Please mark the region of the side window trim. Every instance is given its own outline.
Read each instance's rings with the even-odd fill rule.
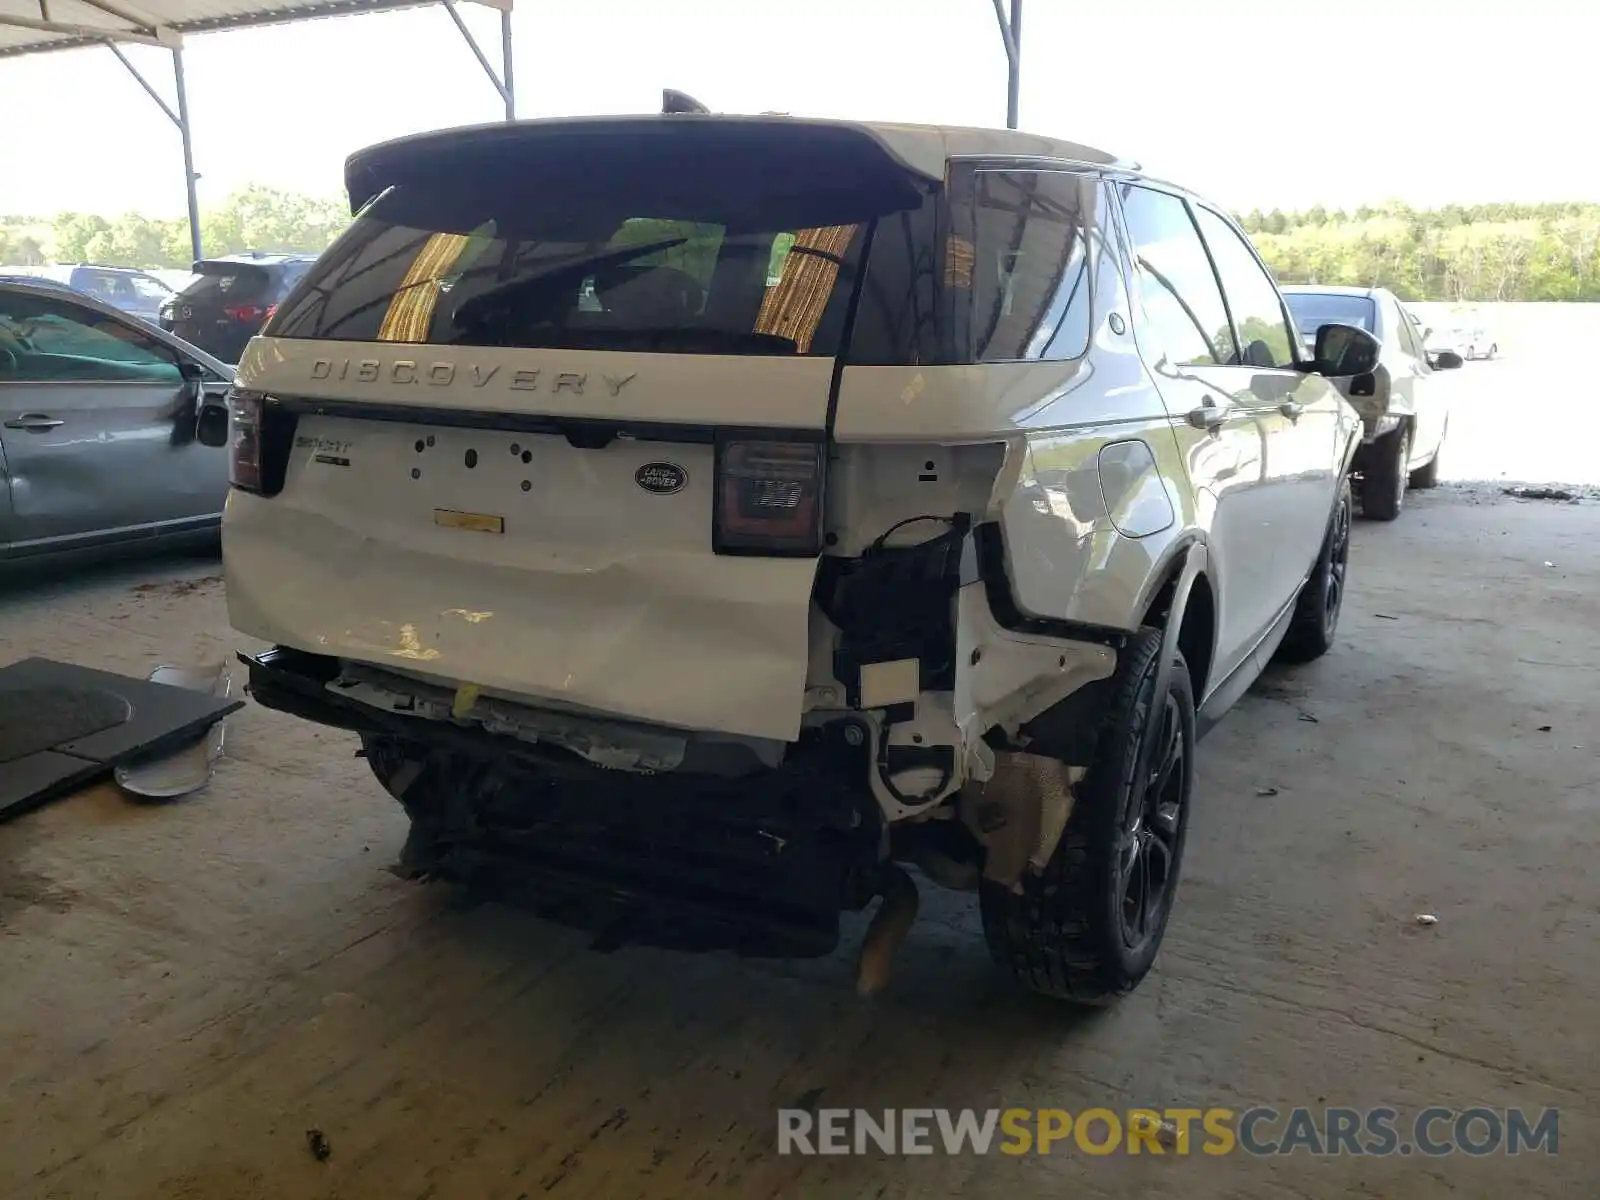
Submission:
[[[1228,318],[1230,334],[1233,342],[1233,353],[1225,366],[1240,366],[1243,361],[1243,343],[1242,331],[1235,315],[1234,303],[1218,267],[1216,256],[1199,222],[1197,212],[1199,207],[1191,197],[1182,196],[1186,213],[1203,248]]]
[[[1118,193],[1118,216],[1134,281],[1141,271],[1138,249],[1122,206],[1124,188],[1136,188],[1162,195],[1179,202],[1194,234],[1205,255],[1210,273],[1228,321],[1229,335],[1233,345],[1231,361],[1214,365],[1236,365],[1241,357],[1239,332],[1227,294],[1220,277],[1213,254],[1200,229],[1188,196],[1153,181],[1141,179],[1122,179],[1123,187],[1111,189]],[[1168,291],[1183,308],[1198,332],[1209,341],[1203,322],[1191,309],[1180,293],[1169,285]]]
[[[1282,370],[1294,370],[1305,363],[1298,333],[1298,326],[1277,282],[1276,275],[1265,262],[1254,245],[1228,216],[1213,205],[1196,201],[1191,198],[1189,204],[1192,219],[1204,245],[1226,305],[1235,340],[1235,365],[1243,365],[1243,341],[1242,332],[1233,313],[1233,304],[1218,271],[1215,256],[1196,217],[1195,209],[1207,211],[1235,234],[1254,260],[1272,287],[1277,298],[1280,314],[1289,332],[1289,351],[1294,357],[1294,365],[1275,369]]]
[[[1395,296],[1391,301],[1396,314],[1398,335],[1401,350],[1410,357],[1417,360],[1424,360],[1425,356],[1414,328],[1403,306]]]

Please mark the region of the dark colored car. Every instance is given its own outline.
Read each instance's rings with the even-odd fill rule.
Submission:
[[[160,325],[225,362],[236,363],[248,343],[314,261],[316,256],[256,253],[203,260],[193,264],[196,277],[162,309]]]

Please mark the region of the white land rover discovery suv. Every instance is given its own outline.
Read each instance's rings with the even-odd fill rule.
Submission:
[[[228,409],[206,414],[203,437],[232,444],[223,552],[232,625],[277,647],[247,660],[258,703],[360,733],[372,770],[413,822],[401,863],[417,874],[468,882],[619,940],[760,954],[822,954],[837,946],[840,914],[884,897],[862,949],[860,986],[873,989],[917,905],[906,863],[940,884],[977,891],[992,957],[1036,990],[1101,1003],[1132,989],[1151,966],[1172,907],[1190,814],[1195,742],[1276,653],[1306,661],[1330,646],[1344,593],[1351,502],[1346,476],[1361,425],[1327,378],[1371,369],[1371,335],[1333,325],[1308,362],[1274,281],[1233,222],[1215,208],[1093,148],[1012,132],[693,114],[527,122],[425,134],[357,152],[346,167],[354,224],[317,262],[245,353]]]

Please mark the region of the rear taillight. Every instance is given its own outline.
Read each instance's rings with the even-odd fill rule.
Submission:
[[[259,393],[234,388],[227,397],[230,415],[229,460],[230,483],[234,486],[247,491],[258,492],[262,491],[262,431],[265,397]]]
[[[271,315],[271,309],[255,304],[245,303],[224,306],[222,310],[227,317],[240,322],[258,322],[263,321]]]
[[[716,449],[716,495],[713,526],[713,547],[716,553],[738,555],[813,556],[821,553],[825,447],[822,442],[740,439],[719,442]]]

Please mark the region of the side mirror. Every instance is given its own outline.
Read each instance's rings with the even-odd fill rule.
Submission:
[[[1344,377],[1370,373],[1377,368],[1381,351],[1381,343],[1371,333],[1354,326],[1331,323],[1322,325],[1317,332],[1315,344],[1313,369],[1320,374],[1333,377]]]
[[[1437,370],[1447,370],[1461,368],[1464,364],[1464,358],[1454,351],[1442,350],[1431,356],[1430,365]]]
[[[205,374],[200,365],[181,359],[177,364],[182,382],[169,443],[174,447],[187,445],[196,438],[198,412],[204,393],[203,386]]]
[[[210,447],[223,447],[228,443],[229,415],[227,406],[223,403],[215,401],[207,401],[200,409],[196,425],[196,438],[200,444]]]
[[[178,367],[183,383],[183,395],[186,402],[197,406],[202,395],[206,371],[197,364],[186,360],[179,362]]]

